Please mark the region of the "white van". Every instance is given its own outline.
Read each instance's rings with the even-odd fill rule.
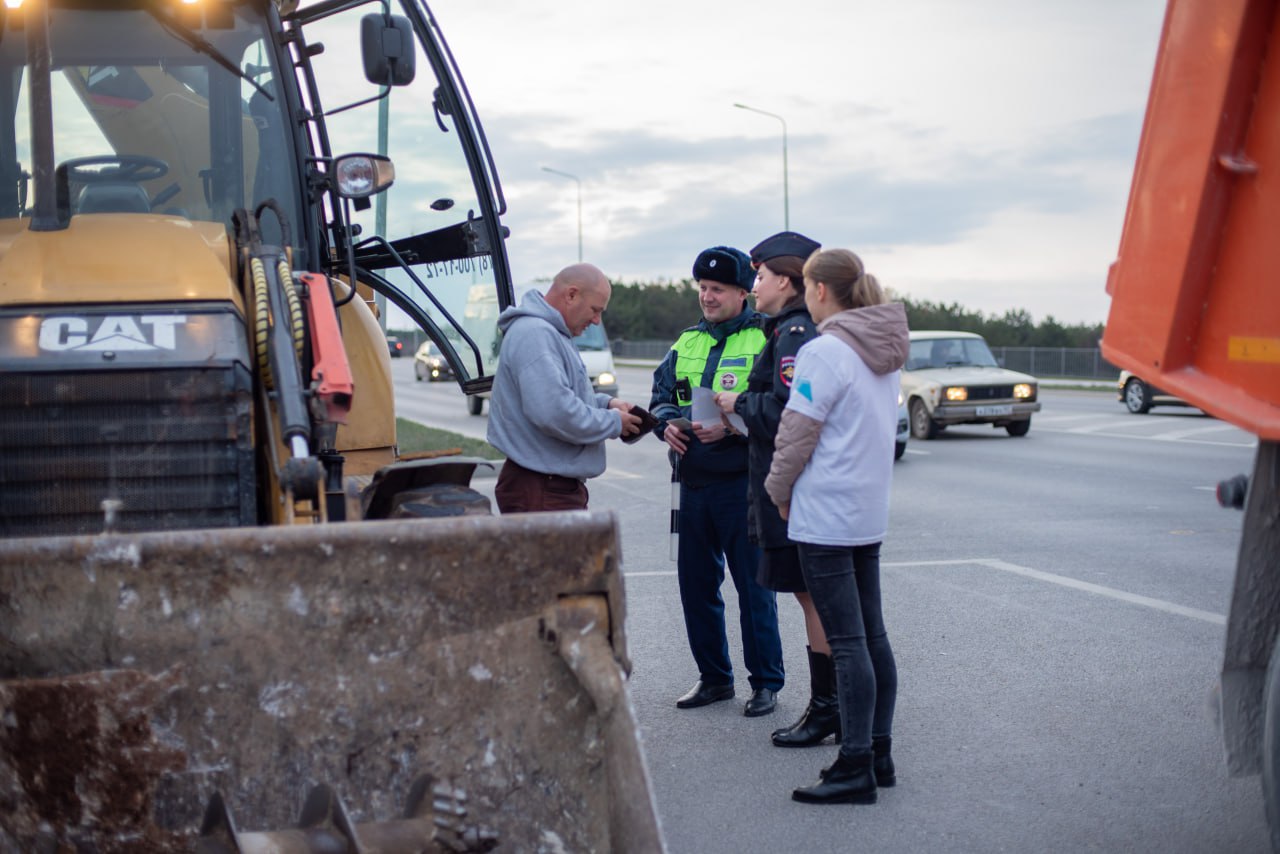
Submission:
[[[588,326],[584,332],[573,339],[585,366],[594,390],[615,397],[619,394],[615,367],[610,343],[602,323]],[[473,415],[480,415],[483,407],[483,401],[489,397],[489,392],[467,396],[468,412]],[[517,304],[528,289],[517,287]]]

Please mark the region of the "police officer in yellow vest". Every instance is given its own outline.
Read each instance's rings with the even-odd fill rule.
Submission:
[[[735,248],[719,246],[701,252],[692,266],[704,319],[681,334],[655,373],[650,410],[660,421],[653,432],[669,446],[680,478],[678,577],[688,641],[699,672],[699,682],[675,704],[680,708],[693,708],[732,698],[735,694],[721,593],[726,562],[738,594],[743,652],[752,691],[743,713],[752,717],[773,713],[784,676],[775,594],[757,583],[758,549],[747,539],[748,453],[746,438],[729,432],[722,420],[694,423],[690,430],[668,422],[678,417],[690,418],[693,387],[707,387],[714,392],[746,390],[747,378],[767,340],[761,328],[765,317],[746,305],[756,275],[746,254]]]

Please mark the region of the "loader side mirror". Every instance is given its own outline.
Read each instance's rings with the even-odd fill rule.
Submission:
[[[415,61],[414,38],[410,21],[405,17],[373,13],[363,17],[361,23],[361,41],[364,70],[367,81],[378,85],[401,86],[411,83],[415,76]]]

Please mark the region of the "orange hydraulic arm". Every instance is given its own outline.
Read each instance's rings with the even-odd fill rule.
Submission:
[[[354,391],[353,377],[342,341],[342,337],[329,283],[325,276],[314,273],[299,273],[298,277],[307,290],[309,298],[305,302],[307,308],[313,355],[312,379],[316,384],[316,395],[324,403],[328,422],[345,424],[350,410]]]

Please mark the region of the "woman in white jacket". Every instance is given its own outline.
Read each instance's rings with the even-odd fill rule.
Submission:
[[[853,252],[835,248],[814,253],[804,265],[806,304],[821,334],[798,351],[792,388],[777,437],[777,449],[764,487],[788,524],[788,537],[798,545],[804,578],[830,644],[835,667],[842,731],[839,756],[815,785],[793,790],[794,800],[815,803],[875,803],[877,787],[891,786],[897,781],[890,751],[897,682],[896,666],[884,625],[880,599],[879,552],[887,527],[894,451],[899,374],[910,347],[904,306],[887,302],[882,289]]]

